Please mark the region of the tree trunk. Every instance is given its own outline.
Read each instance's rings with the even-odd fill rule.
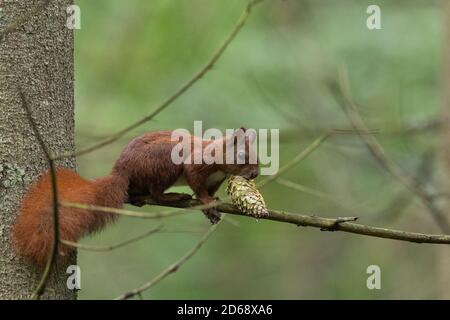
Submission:
[[[443,72],[442,77],[442,85],[441,87],[443,100],[442,111],[442,115],[443,123],[441,133],[442,140],[440,149],[441,157],[441,167],[444,174],[440,175],[442,179],[441,184],[443,193],[448,193],[450,190],[450,126],[449,122],[450,118],[450,4],[448,1],[444,1],[445,17],[445,30],[446,37],[443,39],[444,43],[444,59],[442,68]],[[445,299],[450,299],[450,247],[446,246],[438,247],[437,272],[438,283],[439,285],[438,298]],[[445,203],[445,208],[446,216],[450,218],[450,198]]]
[[[66,27],[66,8],[71,4],[71,0],[33,0],[7,0],[1,2],[0,33],[13,25],[17,27],[0,37],[0,229],[0,299],[27,299],[35,288],[41,276],[41,272],[14,254],[10,239],[10,231],[22,196],[31,182],[35,180],[41,172],[48,169],[48,163],[29,125],[18,94],[19,86],[27,99],[30,109],[47,146],[54,153],[74,149],[73,42],[73,32]],[[67,265],[59,265],[54,268],[47,284],[47,289],[42,298],[51,299],[76,299],[76,292],[68,290],[66,284],[67,278],[66,269],[68,264],[76,264],[75,254]],[[76,165],[73,159],[59,161],[58,165],[72,168]]]

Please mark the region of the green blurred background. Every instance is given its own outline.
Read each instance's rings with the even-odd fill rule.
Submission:
[[[324,128],[349,128],[350,124],[329,89],[343,67],[348,70],[355,99],[371,128],[381,130],[377,135],[388,155],[411,174],[416,174],[424,155],[433,154],[439,143],[436,131],[407,134],[398,133],[410,124],[438,118],[441,103],[440,74],[444,35],[444,17],[439,1],[296,0],[266,1],[256,8],[245,27],[212,71],[177,101],[154,119],[108,147],[78,158],[78,169],[83,176],[95,178],[108,173],[120,151],[131,138],[145,131],[182,128],[193,130],[193,120],[202,120],[204,128],[280,128],[280,162],[282,166],[315,139]],[[336,232],[322,232],[317,229],[229,216],[200,251],[178,271],[143,295],[147,299],[261,299],[438,298],[441,290],[437,258],[445,251],[439,246],[413,244]],[[168,1],[77,0],[82,16],[81,30],[75,30],[76,138],[78,147],[90,145],[148,114],[163,100],[201,68],[233,27],[246,4],[243,0],[213,1],[208,0]],[[316,190],[315,194],[307,193],[273,182],[261,190],[270,208],[329,217],[358,215],[361,223],[422,232],[441,232],[417,199],[405,193],[403,186],[389,176],[370,155],[358,136],[344,135],[331,138],[308,158],[282,176],[291,182]],[[82,241],[91,244],[113,244],[152,228],[162,222],[168,231],[110,252],[79,252],[82,280],[81,299],[109,299],[150,280],[194,245],[209,224],[202,214],[195,212],[161,221],[123,218],[105,231]],[[366,26],[366,9],[371,3],[381,6],[382,30],[369,31]],[[381,266],[382,290],[368,290],[366,268],[370,265]],[[146,212],[168,211],[159,207],[129,208]],[[223,186],[219,195],[225,195]]]

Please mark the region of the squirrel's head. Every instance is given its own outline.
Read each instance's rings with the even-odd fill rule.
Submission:
[[[236,129],[233,134],[224,138],[224,163],[222,166],[222,171],[234,175],[238,175],[248,179],[253,179],[257,177],[259,173],[259,161],[256,153],[254,149],[254,144],[256,140],[256,130],[247,130],[244,128]]]

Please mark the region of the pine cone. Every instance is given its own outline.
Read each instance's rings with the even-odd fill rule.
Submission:
[[[258,218],[265,217],[269,215],[269,213],[263,198],[259,191],[257,190],[255,182],[252,180],[248,180],[240,176],[231,176],[228,180],[227,192],[230,197],[233,204],[245,213]]]

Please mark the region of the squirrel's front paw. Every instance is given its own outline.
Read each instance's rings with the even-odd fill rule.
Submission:
[[[203,211],[206,216],[210,221],[212,224],[216,224],[221,220],[221,216],[220,212],[219,212],[214,208],[204,209]]]

